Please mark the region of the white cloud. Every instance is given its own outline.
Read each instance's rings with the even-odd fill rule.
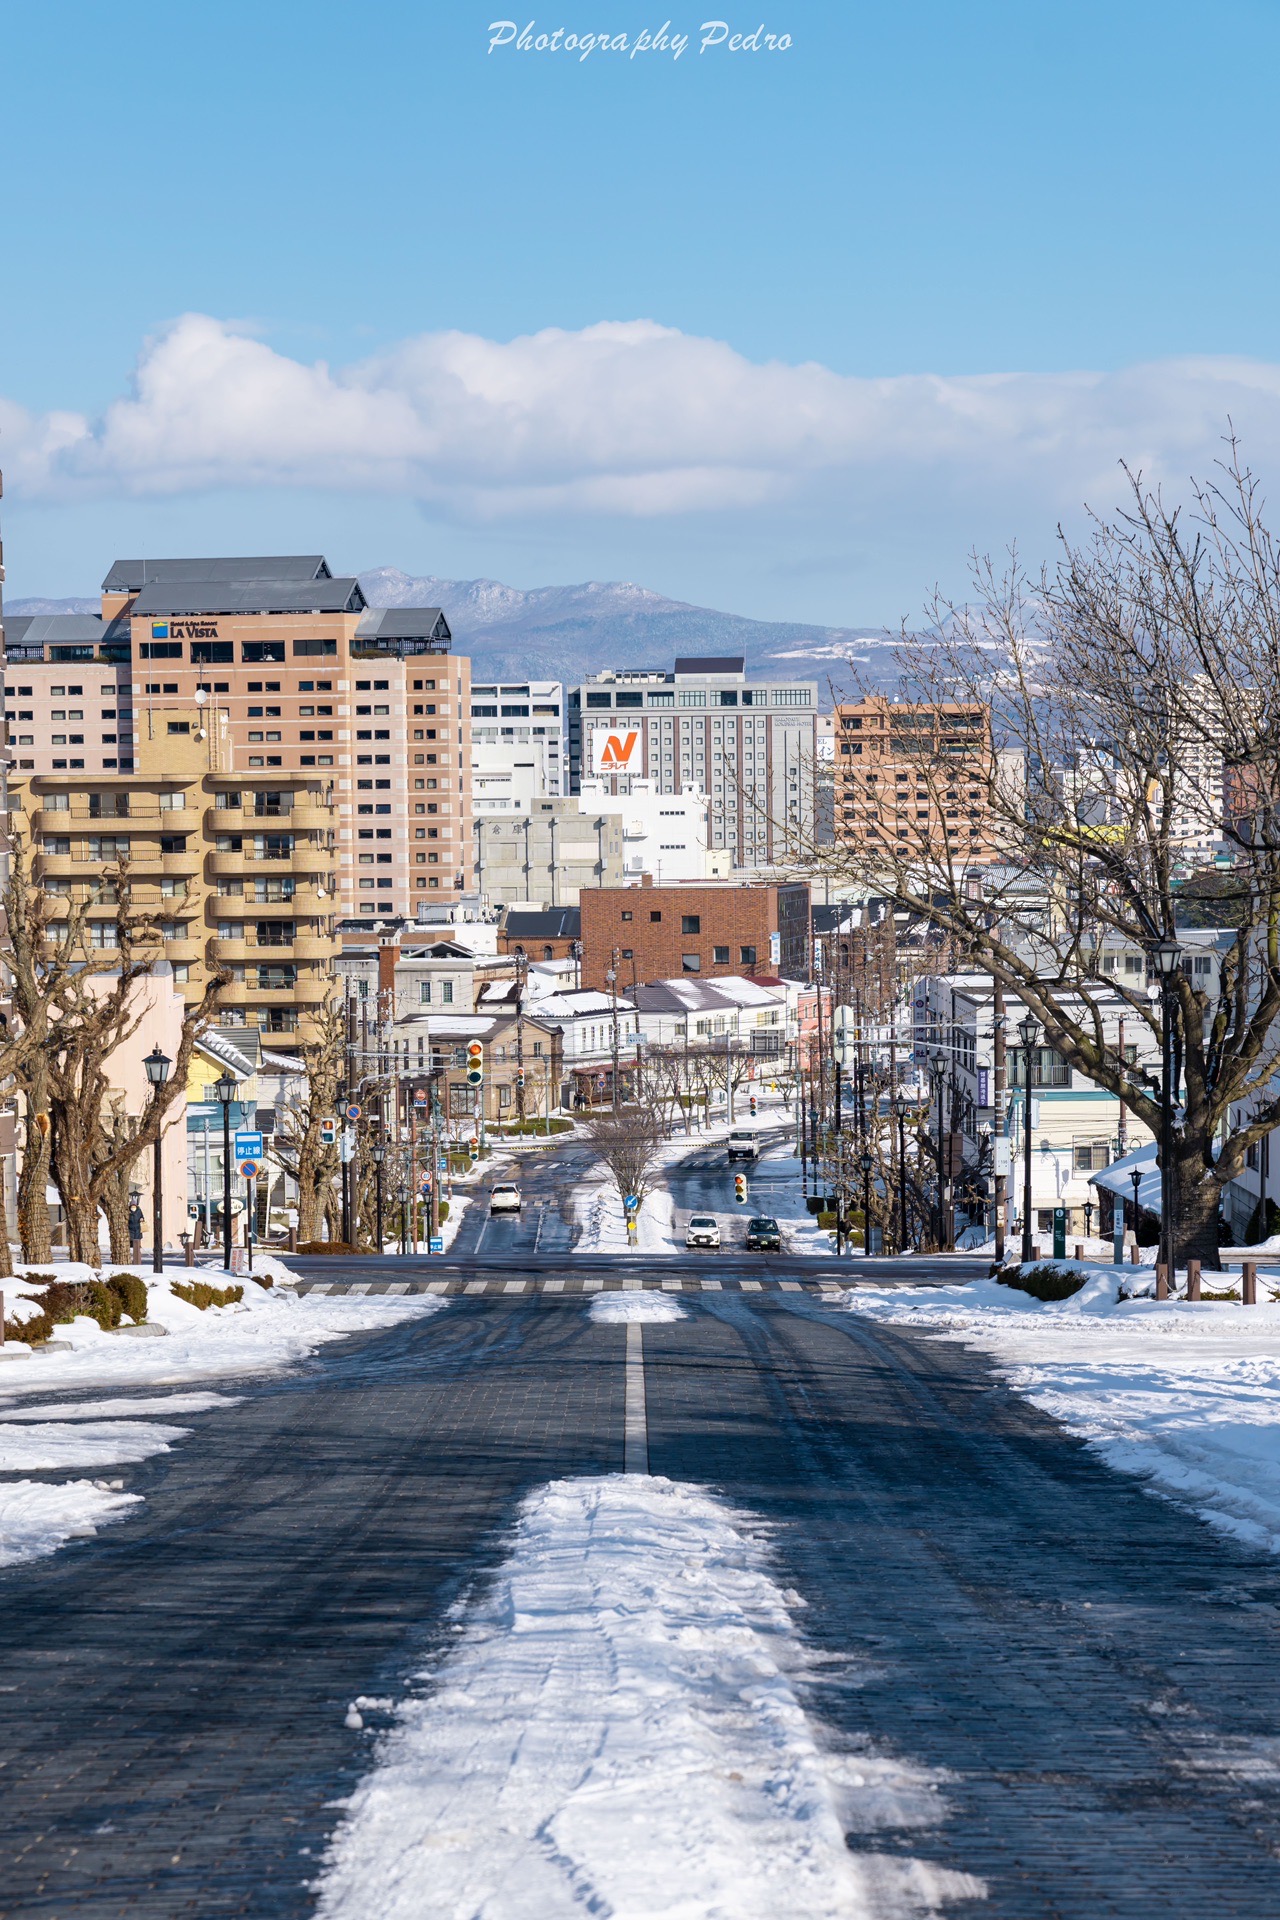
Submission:
[[[1103,503],[1115,496],[1119,458],[1178,481],[1214,459],[1229,415],[1260,466],[1280,453],[1280,366],[1204,356],[1099,372],[852,378],[816,364],[753,363],[724,343],[643,321],[598,324],[574,333],[554,328],[503,343],[453,331],[420,336],[345,370],[291,360],[241,328],[190,314],[144,346],[129,392],[95,418],[65,411],[36,416],[0,399],[0,448],[11,487],[29,497],[59,500],[110,493],[154,498],[219,488],[300,487],[413,496],[464,519],[499,519],[543,513],[642,518],[823,504],[872,514],[887,502],[999,495],[1069,511],[1084,495]]]

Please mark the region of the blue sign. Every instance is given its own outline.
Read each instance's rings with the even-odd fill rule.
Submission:
[[[429,1239],[429,1252],[432,1254],[442,1254],[444,1250],[444,1243],[442,1237],[434,1237]]]
[[[261,1131],[236,1131],[234,1138],[234,1152],[237,1160],[252,1159],[260,1160],[263,1155],[263,1137]]]
[[[626,1195],[624,1201],[624,1206],[627,1211],[632,1211],[637,1209],[639,1204],[638,1196],[632,1195]]]

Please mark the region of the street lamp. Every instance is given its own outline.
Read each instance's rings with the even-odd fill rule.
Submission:
[[[386,1150],[384,1145],[380,1142],[371,1147],[371,1157],[374,1165],[375,1175],[376,1250],[380,1257],[383,1249],[383,1166]],[[433,1167],[433,1179],[436,1172]]]
[[[222,1109],[223,1151],[223,1224],[224,1266],[227,1271],[231,1269],[232,1251],[230,1109],[238,1094],[238,1084],[230,1074],[225,1073],[214,1083],[213,1092]]]
[[[1134,1225],[1135,1245],[1136,1249],[1139,1219],[1139,1193],[1142,1177],[1141,1166],[1135,1166],[1132,1170],[1130,1176],[1133,1187]]]
[[[162,1123],[158,1119],[153,1151],[153,1272],[159,1274],[163,1271]],[[173,1063],[156,1045],[143,1063],[148,1081],[157,1094],[168,1078]]]
[[[1181,963],[1182,949],[1175,939],[1166,937],[1155,944],[1149,953],[1158,977],[1161,1001],[1162,1065],[1160,1148],[1159,1152],[1161,1204],[1159,1256],[1165,1268],[1169,1286],[1173,1288],[1175,1239],[1172,1216],[1172,1150],[1174,1090],[1172,1084],[1172,980]]]
[[[874,1162],[871,1152],[864,1149],[860,1156],[860,1165],[863,1177],[864,1251],[864,1258],[870,1256],[870,1177]]]
[[[1029,1264],[1033,1258],[1031,1232],[1032,1166],[1032,1128],[1031,1119],[1032,1053],[1039,1043],[1041,1031],[1040,1021],[1028,1013],[1017,1025],[1024,1052],[1024,1168],[1022,1242],[1021,1256],[1024,1264]]]

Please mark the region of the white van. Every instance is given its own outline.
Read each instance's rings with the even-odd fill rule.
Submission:
[[[728,1138],[728,1158],[731,1162],[738,1159],[748,1159],[753,1160],[759,1157],[759,1143],[756,1131],[748,1129],[739,1129],[730,1131]]]

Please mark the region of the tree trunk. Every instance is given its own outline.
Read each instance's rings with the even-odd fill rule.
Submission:
[[[1175,1140],[1172,1170],[1172,1201],[1176,1267],[1185,1267],[1188,1257],[1198,1258],[1205,1269],[1214,1270],[1219,1266],[1219,1211],[1223,1191],[1217,1179],[1206,1172],[1201,1144],[1194,1140],[1183,1143]]]
[[[51,1259],[50,1223],[47,1196],[47,1187],[50,1175],[50,1141],[47,1126],[43,1131],[37,1122],[37,1115],[42,1112],[45,1093],[42,1074],[33,1077],[27,1095],[26,1135],[18,1185],[18,1227],[23,1259],[28,1263],[45,1264]]]
[[[128,1228],[130,1169],[118,1168],[105,1184],[101,1195],[100,1204],[107,1221],[111,1260],[122,1265],[130,1264],[131,1248]]]
[[[91,1158],[80,1111],[68,1101],[56,1101],[52,1111],[54,1148],[53,1173],[60,1194],[67,1223],[70,1260],[95,1266],[99,1264],[98,1227],[98,1204],[91,1191]]]
[[[0,1163],[0,1277],[10,1277],[13,1273],[13,1268],[9,1237],[7,1206],[3,1168]]]

